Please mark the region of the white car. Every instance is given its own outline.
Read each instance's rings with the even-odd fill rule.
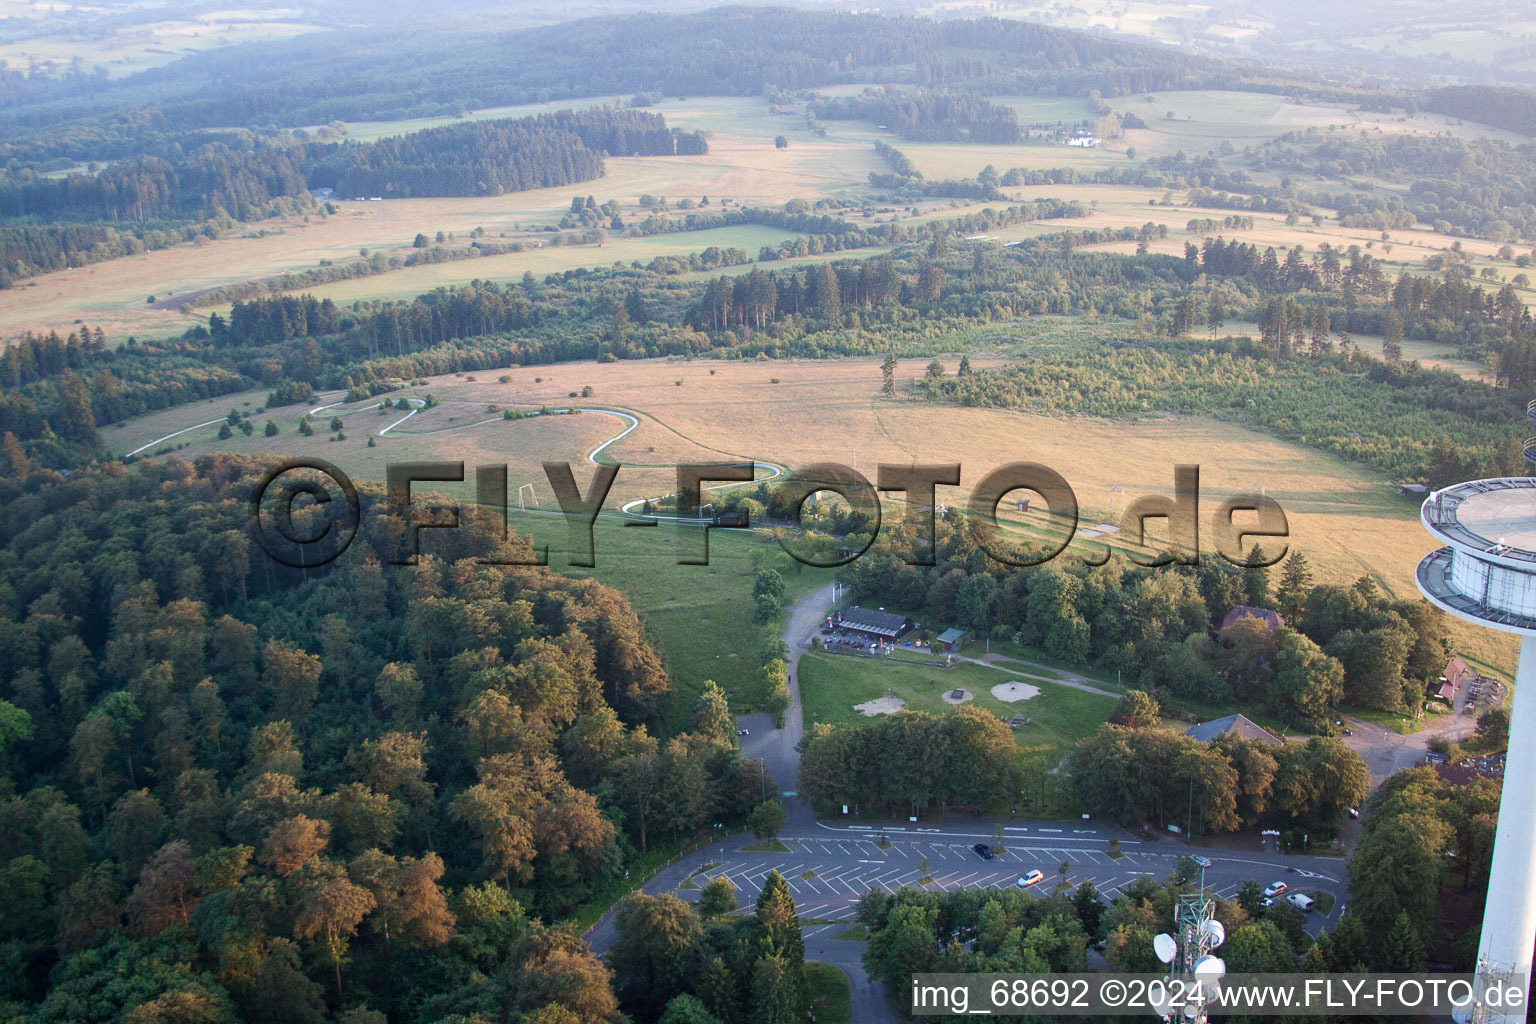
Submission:
[[[1206,869],[1210,869],[1213,864],[1210,858],[1200,855],[1194,855],[1192,858],[1199,867]]]
[[[1280,881],[1273,882],[1263,890],[1264,896],[1272,899],[1286,892],[1288,888],[1287,884]]]
[[[1016,885],[1019,889],[1027,888],[1036,884],[1043,880],[1044,876],[1042,871],[1038,869],[1033,869],[1026,874],[1018,878]]]

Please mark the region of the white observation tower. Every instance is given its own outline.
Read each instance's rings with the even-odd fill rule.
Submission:
[[[1425,557],[1417,568],[1417,587],[1432,604],[1464,620],[1522,637],[1512,703],[1506,768],[1478,955],[1478,970],[1529,977],[1536,940],[1536,477],[1511,477],[1470,481],[1432,492],[1421,507],[1422,524],[1444,546]]]

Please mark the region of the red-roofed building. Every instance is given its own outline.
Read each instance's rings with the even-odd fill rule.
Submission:
[[[1226,629],[1242,619],[1251,617],[1259,619],[1263,622],[1272,630],[1280,628],[1285,625],[1283,618],[1276,612],[1272,610],[1248,606],[1240,605],[1232,608],[1222,621],[1221,629]]]
[[[1444,673],[1437,683],[1430,684],[1427,691],[1428,697],[1444,701],[1449,704],[1454,704],[1456,696],[1463,681],[1476,676],[1462,658],[1453,658],[1447,665]]]

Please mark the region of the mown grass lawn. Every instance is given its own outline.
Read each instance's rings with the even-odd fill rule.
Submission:
[[[803,978],[808,1007],[817,1024],[842,1024],[851,1020],[851,1004],[848,980],[841,970],[831,965],[817,962],[807,962],[804,966]]]
[[[675,732],[690,726],[694,701],[710,679],[732,694],[731,705],[737,711],[749,710],[764,698],[758,674],[764,634],[777,634],[781,626],[765,627],[752,622],[753,547],[762,547],[773,566],[780,549],[764,534],[710,530],[709,566],[677,565],[680,541],[675,527],[627,528],[614,519],[599,519],[594,526],[594,568],[574,568],[566,565],[566,525],[560,517],[511,514],[512,528],[550,546],[550,562],[554,571],[593,578],[624,593],[644,623],[649,640],[663,655],[677,692],[668,724]],[[787,605],[831,580],[831,570],[806,569],[784,574]]]
[[[1095,732],[1107,719],[1115,703],[1113,699],[987,667],[963,663],[947,669],[902,662],[809,652],[799,662],[799,680],[807,727],[814,723],[862,724],[871,720],[853,709],[855,705],[889,695],[904,699],[908,710],[942,714],[954,708],[941,698],[952,689],[962,688],[974,694],[972,704],[1005,719],[1022,713],[1031,721],[1014,732],[1020,754],[1046,757],[1053,761],[1064,755],[1079,739]],[[1032,699],[1009,704],[992,696],[991,688],[1016,678],[1040,687],[1041,693]]]

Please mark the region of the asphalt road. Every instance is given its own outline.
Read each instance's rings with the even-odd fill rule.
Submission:
[[[789,650],[787,661],[791,704],[786,713],[784,728],[775,730],[771,716],[764,714],[738,716],[738,728],[748,729],[748,735],[741,738],[742,758],[764,761],[772,778],[767,796],[777,795],[786,804],[788,828],[801,828],[815,825],[815,817],[809,803],[795,795],[800,758],[797,746],[804,734],[798,665],[803,651],[800,641],[814,632],[833,606],[834,584],[829,584],[809,594],[793,605],[782,637]]]
[[[817,822],[809,804],[796,794],[803,716],[799,685],[800,640],[812,633],[834,604],[831,584],[807,595],[793,606],[783,636],[787,646],[791,700],[783,729],[775,729],[769,715],[740,715],[742,757],[764,762],[771,777],[763,788],[785,802],[789,820],[779,838],[786,852],[745,850],[758,843],[752,836],[736,836],[681,857],[642,887],[653,896],[668,891],[692,903],[708,879],[724,874],[737,887],[741,913],[749,913],[769,872],[777,869],[788,883],[804,924],[807,958],[836,966],[848,976],[855,1024],[897,1024],[882,985],[867,978],[860,960],[866,943],[835,937],[851,928],[859,900],[867,891],[917,887],[927,858],[928,890],[1011,887],[1032,868],[1042,871],[1041,892],[1091,880],[1107,903],[1140,878],[1168,878],[1181,854],[1201,854],[1212,860],[1203,883],[1218,895],[1230,899],[1248,878],[1265,885],[1282,880],[1294,891],[1332,894],[1335,902],[1328,912],[1307,914],[1307,930],[1314,933],[1336,924],[1347,899],[1345,865],[1341,859],[1194,847],[1170,838],[1149,842],[1113,825],[1076,821],[964,820],[937,827],[914,824],[858,825]],[[611,911],[585,937],[600,956],[610,949],[616,936]],[[993,859],[983,859],[971,849],[977,843],[1004,847]]]
[[[1213,861],[1204,878],[1206,886],[1223,898],[1233,897],[1245,880],[1286,882],[1292,891],[1331,893],[1335,901],[1329,912],[1308,914],[1306,928],[1313,933],[1336,924],[1347,898],[1344,862],[1338,859],[1195,847],[1170,839],[1143,843],[1119,828],[1067,820],[1058,822],[977,819],[936,828],[893,824],[885,826],[789,826],[779,838],[788,852],[767,852],[744,849],[757,843],[752,836],[737,836],[692,853],[669,866],[642,888],[651,895],[670,892],[689,902],[696,901],[706,880],[723,874],[737,887],[741,913],[749,913],[770,871],[777,870],[786,878],[803,921],[808,959],[834,964],[848,974],[857,1024],[897,1021],[881,985],[866,978],[860,959],[866,943],[835,938],[853,926],[858,900],[868,891],[917,887],[925,857],[930,890],[1013,887],[1021,875],[1036,867],[1046,876],[1037,886],[1043,894],[1064,881],[1073,888],[1091,879],[1107,903],[1140,878],[1165,879],[1182,853],[1202,854]],[[610,948],[616,935],[609,915],[586,936],[600,956]],[[986,861],[971,849],[979,841],[995,847],[997,825],[1004,825],[1003,852]],[[1111,840],[1118,840],[1118,857],[1111,855]],[[890,845],[877,843],[883,832]]]

